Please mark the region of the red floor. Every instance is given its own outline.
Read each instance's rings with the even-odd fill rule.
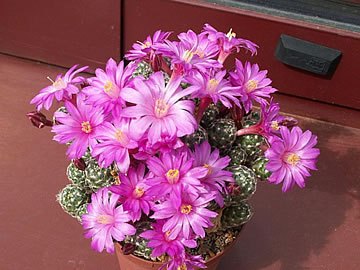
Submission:
[[[29,103],[30,99],[43,87],[48,83],[46,76],[54,77],[64,70],[34,62],[7,56],[0,55],[0,154],[0,219],[0,270],[107,270],[118,269],[116,258],[112,255],[95,253],[90,246],[90,241],[82,236],[82,229],[76,220],[65,214],[55,200],[55,196],[67,183],[65,172],[68,161],[65,156],[65,147],[52,141],[52,135],[49,129],[39,130],[33,127],[25,117],[25,113],[35,109]],[[319,138],[319,146],[321,153],[318,165],[319,170],[308,180],[306,189],[301,190],[297,188],[286,194],[281,194],[281,187],[260,182],[257,192],[251,200],[255,214],[242,232],[235,248],[226,255],[219,268],[220,270],[231,269],[247,270],[268,269],[294,270],[301,269],[335,269],[356,270],[360,269],[360,188],[359,164],[360,158],[360,129],[352,128],[321,121],[301,118],[301,126],[305,129],[311,129]]]

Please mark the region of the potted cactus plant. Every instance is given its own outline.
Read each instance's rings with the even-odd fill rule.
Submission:
[[[85,231],[85,238],[92,238],[91,247],[99,252],[105,251],[113,253],[116,248],[122,269],[181,269],[216,268],[219,258],[238,237],[242,227],[251,217],[253,211],[247,200],[255,193],[258,180],[276,184],[283,183],[282,189],[285,193],[296,185],[303,188],[310,170],[314,170],[319,151],[315,146],[317,137],[309,131],[303,132],[297,125],[296,119],[279,115],[279,105],[273,101],[271,94],[278,90],[272,87],[266,71],[261,71],[258,65],[236,59],[233,69],[226,70],[223,64],[230,54],[242,52],[257,53],[257,45],[251,41],[239,38],[231,30],[226,34],[206,24],[200,34],[190,30],[178,35],[178,41],[169,41],[170,32],[158,31],[144,41],[135,43],[125,56],[126,60],[118,63],[109,58],[105,70],[97,69],[94,77],[86,78],[78,75],[88,67],[72,67],[64,76],[60,75],[31,100],[37,110],[27,115],[36,127],[51,126],[55,141],[68,145],[67,154],[71,161],[66,171],[69,182],[57,195],[57,199],[64,211],[80,221]],[[54,113],[53,121],[47,120],[41,109],[49,110],[55,98],[62,106]]]

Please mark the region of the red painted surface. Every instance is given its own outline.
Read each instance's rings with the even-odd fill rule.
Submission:
[[[120,33],[121,29],[120,18],[120,7],[121,1],[117,0],[102,1],[98,0],[92,1],[74,1],[70,0],[56,1],[48,1],[44,0],[36,1],[22,1],[2,0],[0,6],[0,52],[37,60],[66,67],[70,67],[76,64],[93,66],[93,68],[103,65],[109,57],[120,60]]]
[[[239,54],[239,59],[247,59],[259,63],[261,69],[269,69],[269,76],[273,81],[273,86],[283,93],[287,94],[344,106],[360,110],[360,96],[358,92],[358,65],[360,61],[360,34],[307,23],[229,7],[220,6],[206,2],[196,1],[175,0],[171,1],[163,0],[144,1],[138,0],[124,1],[124,23],[125,49],[129,49],[133,43],[138,40],[143,41],[147,35],[152,33],[159,29],[166,31],[174,31],[173,40],[176,34],[189,29],[199,32],[205,23],[209,23],[219,30],[226,32],[231,28],[239,36],[253,41],[261,46],[257,56],[252,58]],[[285,34],[316,43],[342,51],[343,56],[333,77],[330,79],[292,68],[281,63],[273,56],[280,34]],[[227,65],[232,65],[231,58]]]

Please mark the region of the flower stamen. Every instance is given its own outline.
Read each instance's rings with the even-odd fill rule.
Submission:
[[[85,121],[87,122],[82,122],[81,124],[82,128],[82,132],[83,131],[88,134],[89,133],[92,131],[91,125],[90,125],[89,121]]]
[[[113,87],[113,83],[110,81],[108,81],[104,84],[103,89],[104,87],[104,92],[108,94],[112,91]]]
[[[246,92],[250,92],[254,90],[258,87],[258,82],[259,81],[255,80],[251,79],[253,80],[249,80],[246,84],[245,86],[248,91]]]
[[[97,222],[103,224],[110,224],[114,222],[114,218],[112,216],[104,215],[99,215],[97,218]]]
[[[216,89],[219,84],[219,80],[218,82],[214,77],[213,79],[209,80],[208,85],[208,92],[211,93],[215,92]]]
[[[230,42],[233,37],[235,38],[236,37],[236,33],[234,32],[232,32],[232,27],[226,35],[228,38]]]
[[[204,164],[203,168],[204,167],[208,169],[207,176],[211,174],[213,169],[212,166],[211,166],[208,164]]]
[[[280,128],[277,121],[273,121],[272,120],[271,125],[272,130],[277,131],[280,129]]]
[[[174,184],[176,184],[179,178],[179,170],[177,169],[171,169],[166,173],[166,177],[169,182],[169,183]]]
[[[194,55],[194,52],[190,50],[185,50],[182,59],[183,57],[183,59],[186,63],[190,63],[190,62],[192,59]]]
[[[165,116],[166,115],[168,111],[168,107],[169,107],[167,103],[163,100],[159,99],[157,99],[155,103],[154,111],[155,115],[157,118],[161,118]]]
[[[115,134],[115,138],[119,141],[121,145],[125,147],[129,142],[129,139],[126,134],[125,135],[122,131],[118,129],[119,130],[116,130]]]
[[[288,163],[292,165],[293,166],[294,166],[301,160],[299,156],[297,154],[293,153],[291,153],[291,154],[287,156],[286,161]]]
[[[192,210],[192,206],[190,205],[182,205],[181,208],[181,210],[180,210],[182,214],[184,214],[188,215]]]

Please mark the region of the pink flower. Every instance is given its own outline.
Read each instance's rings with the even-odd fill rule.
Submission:
[[[103,70],[98,68],[95,72],[96,76],[88,79],[89,87],[84,88],[82,92],[86,94],[88,97],[86,101],[89,104],[103,108],[105,114],[112,112],[114,117],[119,117],[121,113],[123,107],[126,105],[124,100],[120,96],[121,92],[126,89],[131,89],[132,85],[130,79],[136,67],[135,63],[127,65],[124,69],[124,63],[125,62],[121,61],[118,66],[115,61],[111,58],[107,61],[105,73]]]
[[[78,96],[77,101],[77,108],[70,101],[65,101],[65,107],[70,114],[66,114],[62,112],[55,112],[54,116],[60,124],[52,126],[52,132],[56,133],[54,140],[62,144],[72,142],[66,153],[69,157],[69,159],[77,159],[82,157],[85,153],[89,145],[92,149],[97,143],[97,129],[103,125],[104,117],[101,110],[96,109],[90,105],[86,105],[82,99]]]
[[[271,80],[268,78],[266,78],[267,70],[259,71],[259,66],[256,64],[252,65],[248,62],[246,62],[244,67],[240,60],[236,59],[236,72],[230,72],[230,80],[234,86],[241,86],[241,102],[243,103],[246,114],[252,109],[252,101],[256,101],[260,104],[267,104],[267,101],[263,98],[269,98],[271,94],[278,91],[270,86]]]
[[[82,222],[84,230],[90,229],[83,234],[87,238],[92,238],[91,247],[98,252],[102,252],[104,247],[108,253],[113,253],[114,249],[113,238],[118,241],[124,240],[126,235],[131,235],[135,234],[136,230],[134,227],[125,222],[130,221],[130,215],[126,212],[123,211],[123,206],[115,207],[119,197],[119,195],[113,194],[109,197],[109,192],[107,188],[103,188],[96,193],[92,193],[92,200],[90,204],[88,204],[87,209],[88,214],[82,215]]]
[[[207,168],[201,167],[197,167],[193,168],[193,159],[190,159],[188,154],[183,151],[174,151],[167,153],[161,154],[159,158],[155,156],[148,159],[147,164],[150,171],[154,174],[153,178],[149,179],[147,183],[150,187],[149,192],[154,195],[159,195],[164,196],[171,193],[175,196],[174,202],[179,204],[181,199],[181,193],[183,188],[187,187],[189,192],[196,194],[201,190],[205,191],[199,179],[205,176],[208,172]]]
[[[182,33],[178,36],[180,40],[180,42],[165,41],[165,44],[157,45],[158,52],[164,56],[169,57],[173,66],[177,69],[181,69],[187,74],[191,74],[195,70],[199,70],[205,72],[211,68],[220,68],[223,66],[219,62],[212,58],[218,54],[219,50],[217,44],[213,42],[209,41],[205,35],[198,35],[191,30],[186,33]]]
[[[139,236],[149,240],[147,247],[154,248],[152,252],[152,257],[156,257],[166,253],[171,256],[175,256],[176,255],[180,256],[185,257],[185,250],[184,246],[191,248],[195,248],[197,245],[196,241],[192,239],[184,239],[180,233],[176,238],[172,239],[169,238],[170,231],[165,232],[164,233],[162,229],[165,222],[161,220],[152,224],[153,230],[149,230],[144,232]]]
[[[207,204],[215,197],[211,194],[196,195],[189,193],[186,189],[182,191],[180,204],[174,201],[174,197],[172,196],[167,200],[159,204],[154,206],[154,213],[150,218],[157,219],[166,219],[166,222],[163,227],[163,232],[167,232],[170,231],[169,235],[169,239],[175,239],[181,232],[187,240],[189,239],[193,233],[202,237],[205,237],[205,233],[204,229],[213,226],[213,224],[210,219],[216,217],[218,213],[206,209]]]
[[[265,155],[269,160],[265,168],[273,173],[268,180],[271,183],[278,184],[283,182],[282,191],[285,192],[294,187],[295,183],[301,188],[305,187],[305,178],[310,176],[309,169],[316,170],[315,164],[318,156],[320,153],[319,149],[313,148],[317,142],[317,136],[315,136],[308,130],[303,133],[299,127],[295,127],[290,131],[285,126],[279,127],[282,138],[272,137],[271,146],[265,153]]]
[[[228,108],[232,107],[231,101],[240,107],[241,106],[237,97],[241,96],[240,91],[240,87],[233,87],[230,82],[226,79],[224,79],[226,72],[225,70],[216,73],[214,72],[209,73],[205,74],[198,72],[187,78],[186,77],[186,81],[192,85],[188,89],[192,91],[191,97],[194,98],[200,97],[201,98],[206,97],[211,99],[214,104],[215,104],[220,100],[223,105]]]
[[[199,146],[195,143],[195,150],[193,155],[195,159],[193,166],[195,167],[202,166],[208,169],[208,172],[206,176],[200,179],[201,182],[210,193],[214,193],[216,202],[222,207],[223,205],[223,198],[221,192],[226,191],[225,181],[228,182],[234,182],[231,172],[222,170],[227,167],[231,159],[228,156],[220,158],[218,149],[215,149],[212,153],[210,144],[206,140]]]
[[[124,210],[129,211],[129,213],[133,222],[139,220],[140,220],[142,212],[148,215],[152,204],[151,198],[148,194],[148,185],[146,185],[146,179],[150,175],[144,175],[145,171],[145,167],[143,164],[139,164],[137,168],[130,168],[127,175],[123,174],[120,174],[120,178],[121,182],[120,185],[114,185],[108,189],[112,192],[121,196],[119,201],[123,203]]]
[[[211,41],[218,41],[220,48],[220,53],[218,58],[218,62],[223,63],[230,54],[235,52],[239,52],[240,48],[244,48],[252,53],[252,55],[256,54],[258,45],[248,40],[243,39],[239,38],[236,38],[236,33],[233,32],[231,28],[227,34],[218,31],[214,28],[208,24],[205,24],[203,31],[204,35],[205,33]]]
[[[58,101],[67,100],[71,100],[73,94],[78,94],[79,90],[76,84],[83,82],[85,79],[81,76],[74,78],[75,75],[86,70],[88,67],[86,66],[74,71],[78,64],[69,69],[63,77],[61,74],[56,77],[55,81],[53,81],[48,77],[52,81],[52,85],[46,87],[41,90],[38,95],[33,98],[30,102],[32,104],[36,103],[37,112],[39,111],[44,107],[47,111],[51,107],[54,97]]]
[[[114,119],[113,123],[105,122],[103,126],[98,129],[97,135],[97,139],[101,142],[95,146],[91,154],[99,159],[99,164],[103,167],[108,167],[115,160],[119,169],[121,173],[126,173],[130,165],[129,149],[133,149],[138,146],[137,142],[133,139],[129,128],[130,126],[130,120],[126,118]]]
[[[148,130],[148,141],[152,144],[158,141],[164,136],[172,137],[174,136],[181,137],[188,134],[192,134],[196,128],[197,124],[192,114],[194,109],[193,101],[187,100],[178,101],[183,97],[189,94],[190,91],[184,90],[180,87],[181,77],[172,80],[165,86],[164,78],[162,72],[158,72],[151,75],[150,79],[146,81],[139,79],[134,79],[135,91],[132,89],[123,89],[122,96],[126,101],[137,105],[128,107],[123,110],[122,116],[132,118],[138,118],[131,123],[131,129],[139,131],[139,139]]]
[[[195,270],[199,268],[207,268],[207,267],[201,256],[193,256],[187,253],[186,252],[185,257],[177,255],[175,256],[170,260],[159,268],[159,270],[163,270],[166,266],[166,270]]]
[[[147,37],[145,41],[135,43],[132,45],[133,49],[128,51],[130,52],[126,54],[125,53],[125,58],[129,60],[145,61],[150,62],[151,56],[155,51],[154,45],[161,44],[168,38],[171,33],[172,32],[163,32],[159,30],[154,33],[152,39],[150,35]]]

